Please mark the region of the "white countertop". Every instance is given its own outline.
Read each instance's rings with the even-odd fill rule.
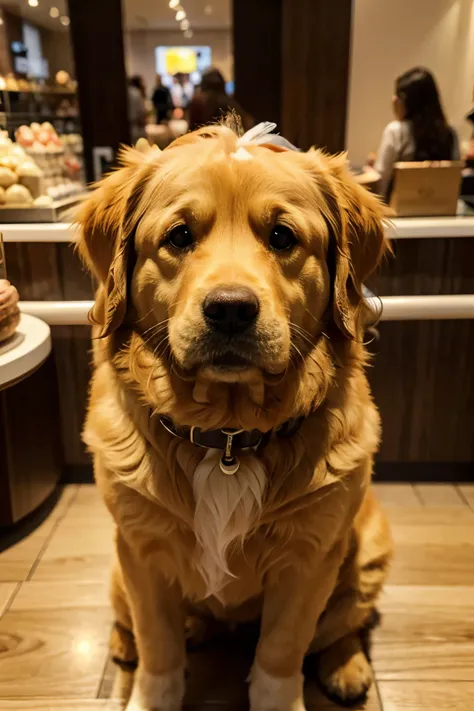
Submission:
[[[20,323],[16,332],[11,338],[0,344],[0,387],[4,387],[22,378],[38,367],[49,355],[52,347],[51,342],[50,328],[45,322],[33,316],[22,313]]]
[[[0,224],[0,231],[5,242],[27,242],[31,243],[52,242],[73,242],[75,239],[75,228],[69,223],[29,223],[7,224]]]
[[[474,237],[474,215],[464,216],[460,215],[448,217],[420,217],[394,218],[391,225],[387,229],[387,237],[391,239],[428,238]],[[53,243],[70,242],[75,242],[75,227],[67,223],[44,223],[42,224],[0,224],[0,230],[5,242]]]

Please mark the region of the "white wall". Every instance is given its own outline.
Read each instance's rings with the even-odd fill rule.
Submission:
[[[153,30],[133,30],[125,32],[124,46],[125,50],[127,72],[128,76],[136,74],[143,76],[148,94],[150,94],[154,86],[156,73],[155,50],[156,46],[184,46],[188,45],[195,46],[210,46],[212,51],[212,65],[220,69],[227,81],[233,78],[233,62],[231,33],[229,29],[217,30],[195,30],[192,39],[186,40],[181,31]]]
[[[470,108],[474,78],[474,0],[354,0],[354,16],[348,115],[347,144],[350,160],[355,164],[362,164],[368,152],[377,150],[383,127],[392,119],[391,104],[395,78],[406,70],[416,65],[422,65],[433,71],[438,82],[448,120],[459,133],[462,141],[471,131],[463,118]]]

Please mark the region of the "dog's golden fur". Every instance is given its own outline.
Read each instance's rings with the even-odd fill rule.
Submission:
[[[302,709],[301,664],[308,649],[320,651],[319,674],[328,691],[348,701],[365,692],[372,676],[358,636],[372,614],[392,552],[388,526],[370,489],[372,458],[379,441],[379,419],[364,372],[367,358],[363,342],[365,307],[361,295],[362,281],[373,272],[385,251],[382,205],[349,177],[344,156],[330,157],[319,151],[299,153],[264,145],[243,145],[229,127],[215,126],[178,139],[165,152],[126,150],[121,168],[103,181],[81,211],[79,249],[99,283],[93,315],[95,325],[94,370],[84,438],[94,456],[96,480],[117,525],[117,562],[114,570],[112,596],[119,629],[133,629],[140,663],[129,709],[178,709],[182,695],[186,615],[195,613],[238,621],[263,617],[249,695],[253,711]],[[208,292],[220,284],[246,286],[259,296],[260,312],[251,343],[242,343],[250,366],[236,370],[214,367],[213,358],[220,348],[207,332],[200,305]],[[170,435],[159,422],[161,413],[172,417],[176,424],[210,429],[232,427],[274,432],[259,454],[243,454],[240,472],[229,478],[216,469],[216,455]],[[268,236],[275,222],[283,223],[297,235],[298,244],[286,254],[268,248]],[[186,221],[195,239],[194,249],[179,253],[166,241],[170,229]],[[288,438],[275,436],[274,430],[291,417],[305,416],[300,431]]]

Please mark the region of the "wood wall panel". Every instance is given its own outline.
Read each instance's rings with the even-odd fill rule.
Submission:
[[[344,150],[345,141],[352,11],[352,0],[282,0],[282,134],[297,146],[306,149],[313,145],[326,148],[330,153]]]
[[[297,146],[306,149],[315,144],[335,153],[344,149],[347,107],[352,5],[351,0],[335,0],[328,2],[316,0],[235,0],[233,4],[233,25],[235,93],[244,108],[252,114],[257,122],[266,120],[275,121],[281,133]]]
[[[281,46],[281,0],[233,0],[233,35],[235,94],[244,109],[252,115],[257,123],[263,121],[273,121],[280,126],[281,85],[282,81],[281,70],[282,65]]]
[[[69,0],[70,32],[73,49],[77,80],[87,179],[94,180],[93,163],[93,151],[95,147],[111,147],[114,155],[122,143],[130,144],[130,129],[128,119],[128,106],[122,23],[122,0]]]

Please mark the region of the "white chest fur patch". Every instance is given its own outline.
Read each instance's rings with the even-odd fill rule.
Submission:
[[[256,456],[245,453],[240,456],[240,468],[235,474],[228,476],[221,471],[219,464],[222,454],[221,450],[209,449],[191,477],[195,500],[194,531],[201,548],[197,566],[206,582],[208,595],[218,595],[230,574],[226,554],[230,544],[236,540],[242,542],[257,519],[262,503],[266,482],[265,470]]]
[[[231,158],[241,161],[247,161],[252,160],[252,156],[251,155],[245,148],[241,147],[239,147],[237,151],[231,154]]]

